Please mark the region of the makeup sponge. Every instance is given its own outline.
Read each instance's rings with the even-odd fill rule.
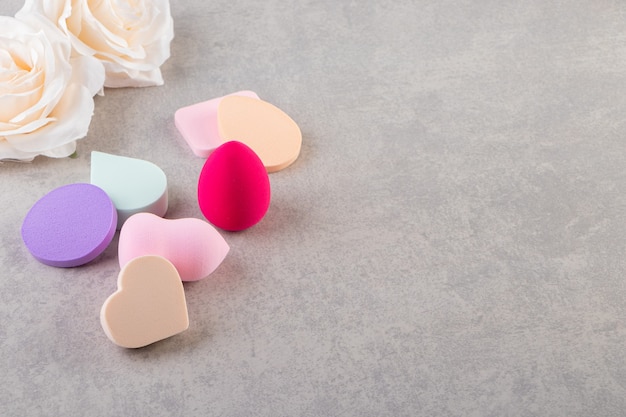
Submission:
[[[264,216],[269,208],[271,191],[268,175],[262,162],[252,149],[239,141],[231,141],[223,144],[214,151],[206,161],[201,171],[198,182],[198,201],[200,209],[209,222],[218,227],[230,231],[238,231],[246,229],[258,223]]]
[[[302,134],[297,124],[287,114],[277,107],[265,101],[248,97],[234,95],[225,97],[218,104],[217,115],[219,134],[223,141],[233,140],[242,142],[248,146],[258,155],[268,172],[274,172],[284,169],[296,160],[300,152],[302,140]]]
[[[229,246],[217,230],[207,222],[196,218],[171,219],[164,219],[150,213],[139,213],[130,217],[124,224],[120,232],[118,248],[119,262],[122,268],[133,259],[145,255],[159,255],[169,260],[177,269],[183,281],[194,281],[202,279],[212,273],[222,262],[229,251]]]
[[[157,256],[143,256],[130,261],[120,272],[117,283],[118,288],[116,292],[109,296],[101,308],[100,317],[101,324],[106,335],[114,343],[125,348],[139,348],[182,332],[188,328],[189,322],[186,301],[183,286],[176,268],[167,259]]]
[[[212,151],[224,142],[220,136],[218,130],[217,113],[219,104],[224,97],[220,97],[198,103],[178,109],[175,113],[174,118],[176,127],[195,155],[204,158],[208,157]],[[239,91],[228,95],[242,96],[259,99],[258,95],[252,91]]]
[[[103,190],[91,184],[78,183],[60,187],[48,193],[33,205],[24,219],[21,230],[23,241],[30,252],[36,259],[45,264],[57,267],[75,267],[92,261],[106,249],[115,234],[117,219],[117,212],[111,200]]]
[[[120,229],[124,222],[132,215],[139,212],[149,212],[162,217],[167,212],[168,206],[167,179],[161,168],[151,162],[139,159],[109,154],[101,152],[93,151],[91,155],[91,183],[103,189],[110,197],[118,211],[118,220],[117,229]]]

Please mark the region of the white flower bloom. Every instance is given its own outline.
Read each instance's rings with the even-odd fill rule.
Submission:
[[[87,134],[94,107],[93,97],[102,87],[104,80],[104,69],[98,61],[91,57],[71,57],[71,45],[67,37],[46,19],[35,15],[29,15],[20,20],[5,16],[0,16],[0,109],[0,160],[31,160],[38,155],[53,157],[67,157],[75,151],[76,141]]]
[[[24,7],[18,12],[17,17],[33,12],[43,14],[62,30],[71,40],[75,54],[95,57],[103,63],[106,71],[105,87],[143,87],[163,84],[160,66],[170,57],[170,44],[174,36],[173,21],[170,13],[169,0],[26,0]]]

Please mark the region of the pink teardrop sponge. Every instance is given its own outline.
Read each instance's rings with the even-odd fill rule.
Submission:
[[[198,184],[198,200],[200,209],[208,221],[219,228],[230,231],[240,231],[256,225],[265,215],[269,207],[271,194],[269,178],[265,166],[255,152],[246,145],[237,141],[229,141],[216,148],[207,159],[200,174]]]

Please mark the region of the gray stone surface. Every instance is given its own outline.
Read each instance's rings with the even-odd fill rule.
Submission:
[[[31,164],[0,165],[0,414],[4,416],[124,416],[626,416],[626,3],[610,0],[566,1],[380,1],[373,3],[341,1],[173,1],[176,36],[170,60],[162,67],[166,84],[157,88],[110,90],[98,98],[89,136],[79,142],[77,159],[38,159]],[[91,149],[147,159],[162,167],[168,177],[171,203],[167,218],[202,217],[195,200],[195,183],[203,161],[192,154],[174,127],[173,114],[178,107],[248,88],[286,111],[300,124],[304,137],[302,155],[291,168],[271,175],[272,203],[265,220],[243,233],[224,233],[232,252],[211,277],[185,286],[191,323],[188,332],[139,350],[123,350],[109,342],[98,323],[100,306],[117,285],[117,237],[101,258],[75,270],[51,268],[34,261],[22,243],[19,228],[28,208],[45,193],[64,184],[89,180]],[[22,1],[1,0],[0,13],[13,15]]]

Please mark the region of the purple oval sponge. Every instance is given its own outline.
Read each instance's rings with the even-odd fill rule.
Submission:
[[[117,213],[115,207],[106,193],[100,188],[90,184],[78,183],[60,187],[50,192],[35,203],[26,216],[22,225],[22,237],[27,248],[36,259],[47,265],[58,267],[74,267],[88,263],[104,251],[113,238],[117,223]]]

